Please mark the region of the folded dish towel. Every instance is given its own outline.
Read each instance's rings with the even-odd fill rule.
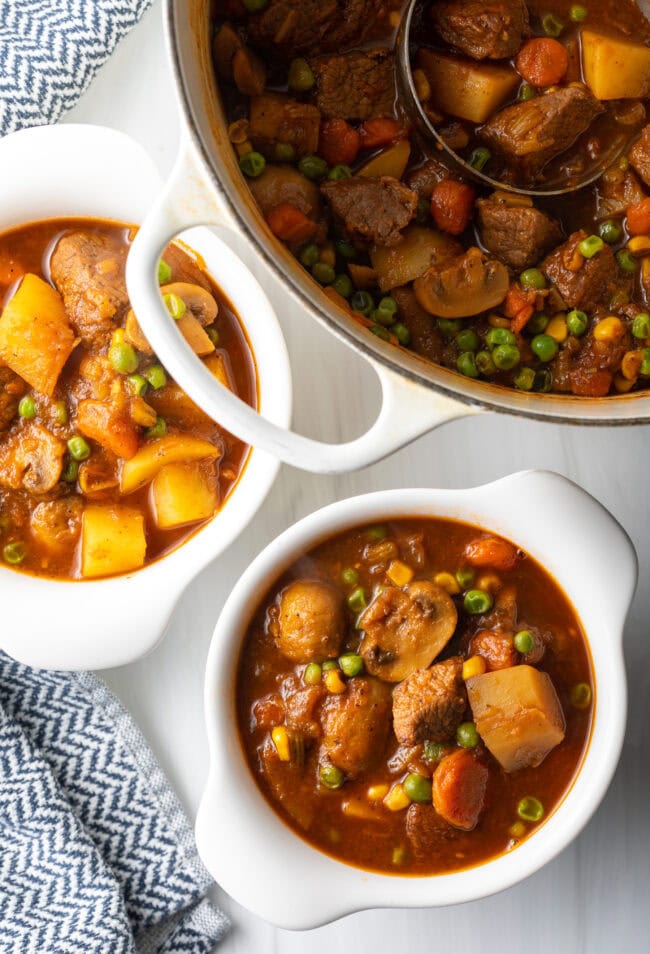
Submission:
[[[93,675],[32,670],[0,653],[0,954],[208,954],[228,929],[228,919],[204,897],[211,880],[198,857],[188,821],[140,732],[110,690]]]
[[[74,105],[120,40],[137,22],[152,0],[0,0],[0,137],[24,127],[55,122]]]

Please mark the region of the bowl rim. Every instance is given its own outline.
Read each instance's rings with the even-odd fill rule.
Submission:
[[[607,790],[621,752],[626,718],[626,685],[622,651],[622,630],[638,577],[636,555],[627,534],[601,504],[572,482],[549,471],[523,471],[479,487],[462,490],[415,488],[379,491],[341,500],[311,513],[276,537],[256,558],[236,584],[217,621],[206,664],[204,707],[211,763],[196,822],[197,845],[206,867],[228,893],[255,913],[278,926],[291,929],[310,929],[356,911],[376,907],[426,907],[466,902],[496,893],[528,877],[563,850],[586,824]],[[501,534],[509,522],[500,518],[509,507],[517,518],[541,493],[557,499],[551,513],[536,518],[546,523],[546,550],[530,544],[531,531],[505,534],[521,545],[556,577],[580,554],[592,580],[562,585],[584,626],[590,646],[597,699],[589,743],[576,776],[561,802],[541,827],[513,851],[467,869],[442,875],[408,876],[367,871],[338,860],[306,842],[279,817],[258,788],[240,744],[236,724],[234,677],[244,632],[262,594],[300,553],[347,527],[398,516],[449,516]],[[600,591],[595,580],[619,582],[614,599],[585,613],[589,594]],[[552,542],[577,510],[570,526],[577,530],[588,523],[590,540],[575,532],[562,551],[551,557]],[[255,870],[239,862],[255,850]],[[597,552],[592,542],[600,536],[604,546]],[[281,853],[282,866],[274,859]]]

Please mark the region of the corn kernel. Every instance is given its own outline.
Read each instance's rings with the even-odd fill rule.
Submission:
[[[558,314],[553,317],[547,325],[545,333],[551,336],[557,343],[561,343],[565,341],[568,335],[568,330],[565,314]]]
[[[468,659],[463,663],[462,672],[462,677],[464,681],[479,675],[483,675],[486,671],[486,660],[481,656],[476,655]]]
[[[324,680],[327,690],[331,693],[336,694],[340,694],[344,692],[346,688],[346,685],[342,678],[338,669],[331,669],[325,673]]]
[[[625,353],[621,363],[621,372],[624,378],[629,381],[636,382],[643,362],[643,352],[639,350],[633,350]]]
[[[641,256],[650,254],[650,236],[645,235],[643,236],[637,236],[629,240],[627,244],[627,248],[633,255]]]
[[[355,797],[351,797],[342,802],[342,811],[346,816],[366,820],[378,820],[381,816],[366,803]]]
[[[121,344],[125,342],[125,332],[123,328],[117,328],[113,333],[111,340],[111,345]]]
[[[476,582],[476,588],[487,591],[491,593],[494,593],[500,589],[502,584],[500,578],[494,574],[483,574]]]
[[[379,801],[383,799],[388,792],[389,788],[388,784],[376,784],[368,788],[367,796],[370,801]]]
[[[412,579],[414,575],[414,571],[411,567],[399,560],[393,560],[389,566],[387,571],[387,575],[394,584],[399,587],[406,586]]]
[[[522,838],[525,834],[526,830],[525,825],[519,821],[514,823],[509,830],[509,834],[514,838],[518,839]]]
[[[597,341],[612,342],[620,338],[624,330],[623,324],[620,318],[616,316],[610,315],[605,318],[594,327],[593,336]]]
[[[319,261],[333,267],[336,265],[336,254],[332,244],[327,244],[320,249]]]
[[[460,587],[454,575],[448,572],[439,572],[434,576],[433,581],[434,583],[444,589],[448,594],[453,595],[460,593]]]
[[[390,790],[384,798],[383,803],[389,810],[394,812],[406,809],[410,804],[410,799],[401,783],[396,783]]]
[[[400,11],[394,10],[389,13],[389,22],[391,27],[395,28],[395,29],[399,27],[401,20],[401,16]]]
[[[619,393],[626,393],[631,390],[635,383],[634,381],[626,378],[621,374],[617,373],[614,378],[614,388]]]
[[[280,760],[284,762],[289,762],[291,757],[290,742],[286,726],[277,726],[272,729],[271,735],[273,742]]]
[[[645,256],[641,261],[641,280],[644,287],[648,288],[650,284],[650,256]]]
[[[415,86],[417,96],[421,103],[430,99],[432,91],[431,86],[427,77],[423,70],[417,69],[413,71],[413,79]]]

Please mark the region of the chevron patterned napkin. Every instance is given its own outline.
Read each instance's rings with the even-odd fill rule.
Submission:
[[[74,105],[120,40],[137,22],[152,0],[0,0],[0,137],[24,127],[55,122]]]
[[[143,738],[123,707],[102,682],[92,675],[32,670],[0,653],[0,954],[207,954],[228,930],[228,919],[204,897],[211,880],[198,858],[187,819]]]

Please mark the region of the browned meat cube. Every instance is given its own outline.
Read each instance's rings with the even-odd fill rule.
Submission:
[[[485,3],[480,0],[439,0],[431,6],[431,16],[436,30],[445,41],[475,59],[506,59],[515,55],[529,29],[528,11],[524,0],[497,0]]]
[[[493,151],[527,177],[533,178],[539,174],[548,162],[571,146],[604,108],[585,87],[564,87],[555,91],[505,108],[494,115],[481,129],[480,136]]]
[[[300,53],[337,51],[355,44],[362,40],[373,27],[383,10],[383,3],[376,0],[270,0],[265,9],[248,20],[248,30],[251,41],[260,47],[271,48],[274,54],[289,57]]]
[[[367,769],[381,759],[390,727],[391,692],[388,686],[374,678],[358,677],[349,681],[345,692],[338,695],[330,695],[323,704],[321,712],[321,723],[323,732],[322,752],[329,760],[348,775],[354,776]]]
[[[542,256],[562,240],[562,232],[558,222],[533,206],[518,205],[514,206],[491,196],[490,199],[479,199],[476,203],[480,241],[486,250],[494,254],[513,269],[522,270],[536,264]]]
[[[443,844],[451,840],[458,840],[461,836],[459,830],[448,824],[436,811],[432,805],[412,803],[409,807],[406,814],[406,835],[416,860],[428,863],[437,855]]]
[[[428,669],[417,670],[395,688],[393,695],[393,718],[394,732],[400,744],[413,746],[426,740],[441,742],[452,739],[458,726],[462,721],[467,704],[467,699],[462,674],[462,659],[457,656],[436,664]]]
[[[607,245],[590,259],[583,258],[577,246],[588,235],[583,229],[572,234],[567,241],[548,256],[542,264],[541,269],[546,277],[555,287],[568,307],[583,309],[588,312],[594,309],[601,303],[607,303],[615,289],[617,277],[616,262],[611,248]]]
[[[0,367],[0,431],[6,430],[10,425],[17,413],[18,403],[27,390],[27,384],[17,374],[7,367]]]
[[[75,330],[85,343],[94,348],[102,347],[113,330],[122,312],[129,303],[124,277],[126,247],[107,235],[80,231],[64,235],[59,241],[52,256],[50,265],[52,280],[62,296],[68,317]]]
[[[315,106],[300,102],[278,93],[264,93],[263,95],[252,97],[250,101],[249,132],[251,140],[256,149],[271,158],[275,157],[277,143],[291,144],[299,156],[315,153],[318,148],[321,114]]]
[[[629,207],[638,203],[645,199],[646,195],[637,176],[631,169],[623,170],[617,163],[605,171],[598,183],[596,216],[598,220],[602,220],[613,217],[620,217],[624,215]]]
[[[426,160],[422,165],[409,171],[404,179],[407,186],[417,193],[420,198],[430,199],[435,186],[441,182],[451,177],[451,172],[445,163],[441,160],[436,158]]]
[[[398,305],[400,319],[407,327],[411,335],[410,347],[418,354],[435,362],[441,362],[445,348],[445,343],[432,316],[419,304],[411,287],[406,286],[399,288],[393,289],[391,293]]]
[[[309,62],[316,77],[316,105],[325,117],[364,121],[370,118],[390,115],[393,111],[395,97],[393,56],[389,50],[373,50],[369,51],[354,51],[338,55],[323,56]]]
[[[417,194],[392,177],[370,178],[355,177],[345,180],[324,182],[321,191],[329,203],[335,218],[351,239],[382,245],[392,245],[398,241],[402,230],[408,225],[415,215],[418,199]]]
[[[628,155],[630,163],[646,185],[650,187],[650,124],[644,127],[640,137],[633,146]]]
[[[326,692],[325,686],[322,682],[316,685],[305,685],[301,677],[293,673],[282,682],[282,695],[286,716],[286,726],[299,733],[306,739],[311,739],[319,737],[321,733],[317,710]]]
[[[297,663],[321,662],[338,654],[344,630],[341,596],[335,589],[327,584],[315,581],[296,581],[283,590],[280,600],[276,643],[280,651],[289,659]]]

